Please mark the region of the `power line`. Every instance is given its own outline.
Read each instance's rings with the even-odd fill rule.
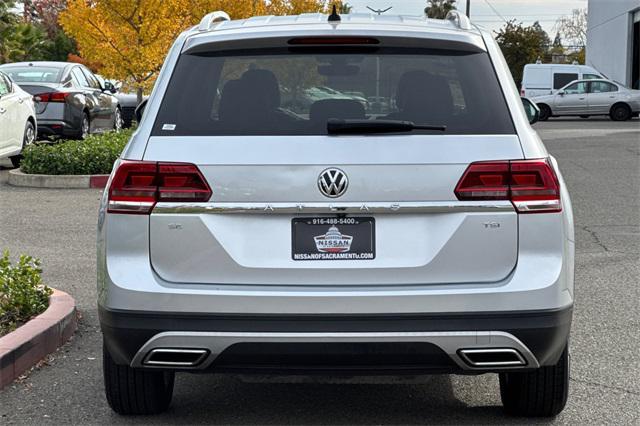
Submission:
[[[508,23],[508,22],[496,9],[488,0],[484,0],[487,5],[492,9],[492,11],[506,23]]]

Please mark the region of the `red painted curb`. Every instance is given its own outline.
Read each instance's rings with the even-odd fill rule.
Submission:
[[[74,299],[64,292],[54,289],[50,300],[50,304],[47,310],[6,336],[0,338],[0,390],[10,384],[25,371],[66,342],[77,329],[77,319]]]
[[[90,188],[105,188],[108,180],[109,179],[109,175],[93,175],[91,176],[90,177]]]

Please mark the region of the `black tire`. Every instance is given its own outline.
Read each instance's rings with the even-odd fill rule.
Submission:
[[[28,146],[35,142],[36,136],[36,131],[34,126],[31,121],[27,121],[25,128],[23,139],[22,147],[22,151]],[[20,167],[22,159],[23,158],[21,154],[10,157],[13,167],[18,168]]]
[[[124,127],[124,121],[122,117],[122,113],[120,107],[117,107],[115,112],[114,115],[114,123],[113,130],[116,132],[120,132]]]
[[[538,105],[538,106],[540,110],[539,121],[547,121],[551,115],[551,111],[549,107],[546,105],[542,104]]]
[[[90,134],[90,119],[89,115],[85,112],[84,111],[79,134],[79,139],[83,140],[87,138]]]
[[[558,415],[564,408],[567,402],[569,386],[569,361],[568,348],[565,348],[557,364],[543,367],[531,372],[500,373],[499,377],[501,398],[506,412],[511,415],[529,417],[550,417]]]
[[[630,119],[632,115],[632,112],[628,105],[624,104],[617,104],[612,107],[610,111],[610,118],[614,121],[626,121]]]
[[[175,373],[170,372],[135,369],[125,365],[119,365],[114,362],[103,343],[103,370],[106,395],[107,401],[112,410],[121,415],[149,415],[162,413],[167,410],[171,402],[173,392]]]

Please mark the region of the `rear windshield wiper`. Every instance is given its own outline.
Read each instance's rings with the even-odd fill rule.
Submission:
[[[442,125],[430,125],[416,124],[410,121],[392,120],[377,120],[355,119],[329,119],[327,125],[328,134],[368,134],[383,133],[410,132],[414,130],[446,131],[446,126]]]

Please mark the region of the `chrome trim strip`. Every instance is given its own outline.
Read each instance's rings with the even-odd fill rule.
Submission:
[[[510,348],[501,348],[497,349],[491,348],[486,349],[461,349],[459,352],[460,356],[471,366],[476,367],[493,367],[516,366],[523,366],[527,365],[527,362],[517,350]],[[475,362],[467,355],[476,354],[490,353],[495,354],[508,353],[514,355],[518,359],[514,361],[488,362]]]
[[[157,214],[289,214],[320,214],[337,213],[350,214],[429,213],[487,212],[505,212],[514,211],[514,207],[509,201],[497,202],[471,202],[445,201],[441,202],[337,202],[330,203],[324,202],[294,203],[161,203],[157,203],[152,213]]]
[[[177,348],[206,348],[210,354],[201,364],[194,366],[176,366],[186,368],[205,369],[226,349],[234,344],[248,342],[254,343],[261,342],[295,343],[304,342],[426,342],[437,346],[450,356],[455,363],[464,370],[520,368],[524,365],[472,366],[465,361],[458,352],[462,349],[469,350],[512,349],[521,354],[526,366],[533,368],[539,367],[538,361],[528,348],[512,334],[498,331],[458,331],[436,332],[331,332],[327,333],[247,332],[188,332],[163,332],[154,336],[142,346],[131,362],[132,367],[154,367],[143,363],[150,352],[156,349]]]

